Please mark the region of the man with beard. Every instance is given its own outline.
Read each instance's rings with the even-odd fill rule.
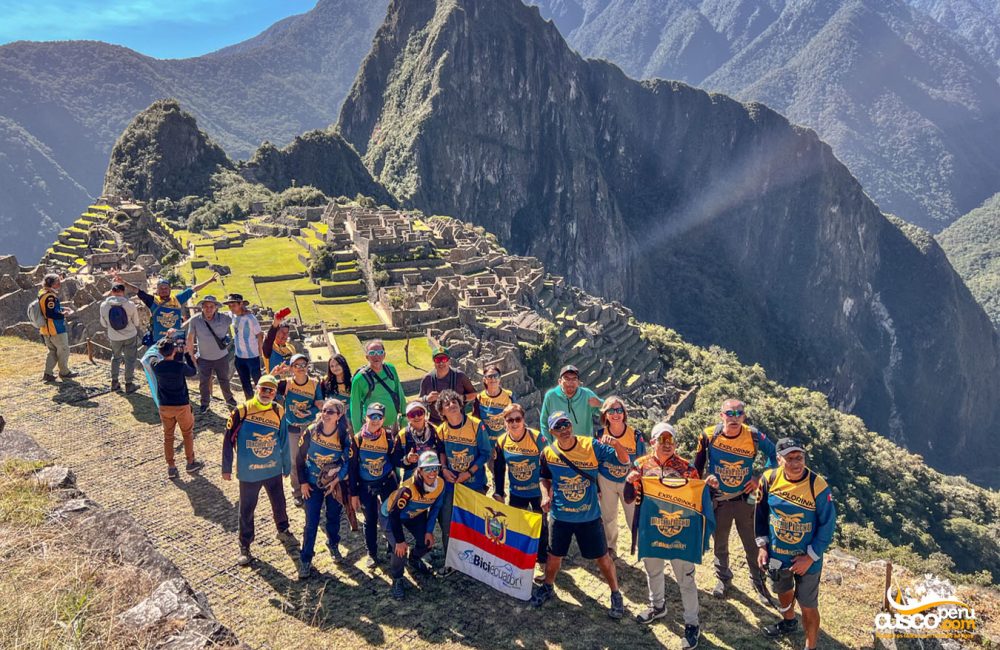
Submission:
[[[557,411],[565,413],[570,420],[576,435],[592,436],[594,431],[594,417],[598,412],[602,402],[591,389],[580,386],[579,370],[574,365],[566,365],[560,371],[558,385],[546,392],[540,412],[540,432],[550,444],[555,438],[550,434],[547,422],[551,414]]]

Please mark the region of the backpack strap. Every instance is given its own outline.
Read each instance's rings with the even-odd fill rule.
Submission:
[[[558,448],[556,444],[551,444],[550,447],[559,459],[590,484],[598,487],[598,492],[600,492],[600,488],[596,478],[588,474],[572,461],[567,458]]]

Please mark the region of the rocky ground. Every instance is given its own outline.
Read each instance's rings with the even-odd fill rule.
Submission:
[[[167,481],[158,419],[146,392],[126,396],[108,392],[105,363],[93,367],[77,356],[73,364],[82,373],[76,381],[49,385],[37,381],[45,354],[42,346],[3,336],[0,340],[0,406],[9,431],[26,431],[51,452],[56,463],[71,468],[88,497],[109,509],[125,511],[146,530],[156,549],[177,566],[195,590],[204,594],[218,619],[248,645],[264,648],[405,646],[470,648],[519,647],[679,647],[677,636],[682,630],[677,589],[668,579],[669,616],[648,628],[630,621],[611,622],[604,613],[609,593],[592,566],[572,556],[557,584],[558,599],[538,612],[458,574],[445,579],[420,579],[402,604],[388,598],[388,578],[382,567],[371,574],[363,569],[364,552],[361,536],[344,526],[342,546],[348,561],[339,567],[323,552],[314,561],[318,574],[305,584],[295,578],[296,549],[286,549],[275,538],[266,502],[258,510],[257,562],[253,568],[236,567],[237,484],[220,480],[221,434],[225,414],[220,402],[196,422],[196,452],[208,465],[199,476],[183,475],[178,483]],[[830,561],[821,593],[824,628],[822,648],[871,647],[874,616],[881,602],[883,567],[848,559]],[[735,596],[723,603],[708,596],[713,580],[710,568],[699,569],[704,646],[736,648],[801,648],[801,638],[776,644],[763,639],[758,627],[775,616],[746,595],[750,587],[739,569]],[[627,607],[633,615],[645,606],[646,586],[641,564],[631,559],[618,561]],[[991,620],[997,618],[996,596],[966,594]],[[301,540],[302,512],[291,507],[292,529]],[[624,557],[627,534],[623,529],[620,551]]]

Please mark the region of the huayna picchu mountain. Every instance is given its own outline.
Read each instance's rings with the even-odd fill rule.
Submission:
[[[744,104],[673,81],[633,81],[610,63],[585,60],[570,50],[553,24],[516,0],[394,0],[340,114],[339,131],[358,149],[375,178],[406,205],[473,220],[498,234],[509,250],[538,256],[554,271],[603,296],[623,300],[641,319],[669,325],[697,344],[721,344],[745,361],[762,363],[782,381],[821,389],[835,406],[862,416],[869,426],[925,456],[931,465],[994,482],[1000,453],[992,440],[1000,417],[1000,341],[992,325],[928,234],[882,214],[826,143],[760,104]]]

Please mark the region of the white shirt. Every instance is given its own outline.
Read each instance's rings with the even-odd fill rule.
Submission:
[[[259,321],[252,313],[248,313],[232,317],[235,349],[236,356],[245,359],[250,359],[260,356],[260,352],[258,336],[262,331]]]
[[[101,324],[106,328],[107,335],[110,341],[123,341],[131,339],[137,336],[139,329],[138,311],[134,303],[123,296],[115,296],[113,295],[106,298],[101,304],[99,310],[99,316]],[[128,319],[128,324],[123,330],[117,330],[112,327],[109,320],[109,315],[111,307],[116,305],[120,306],[125,309]]]

